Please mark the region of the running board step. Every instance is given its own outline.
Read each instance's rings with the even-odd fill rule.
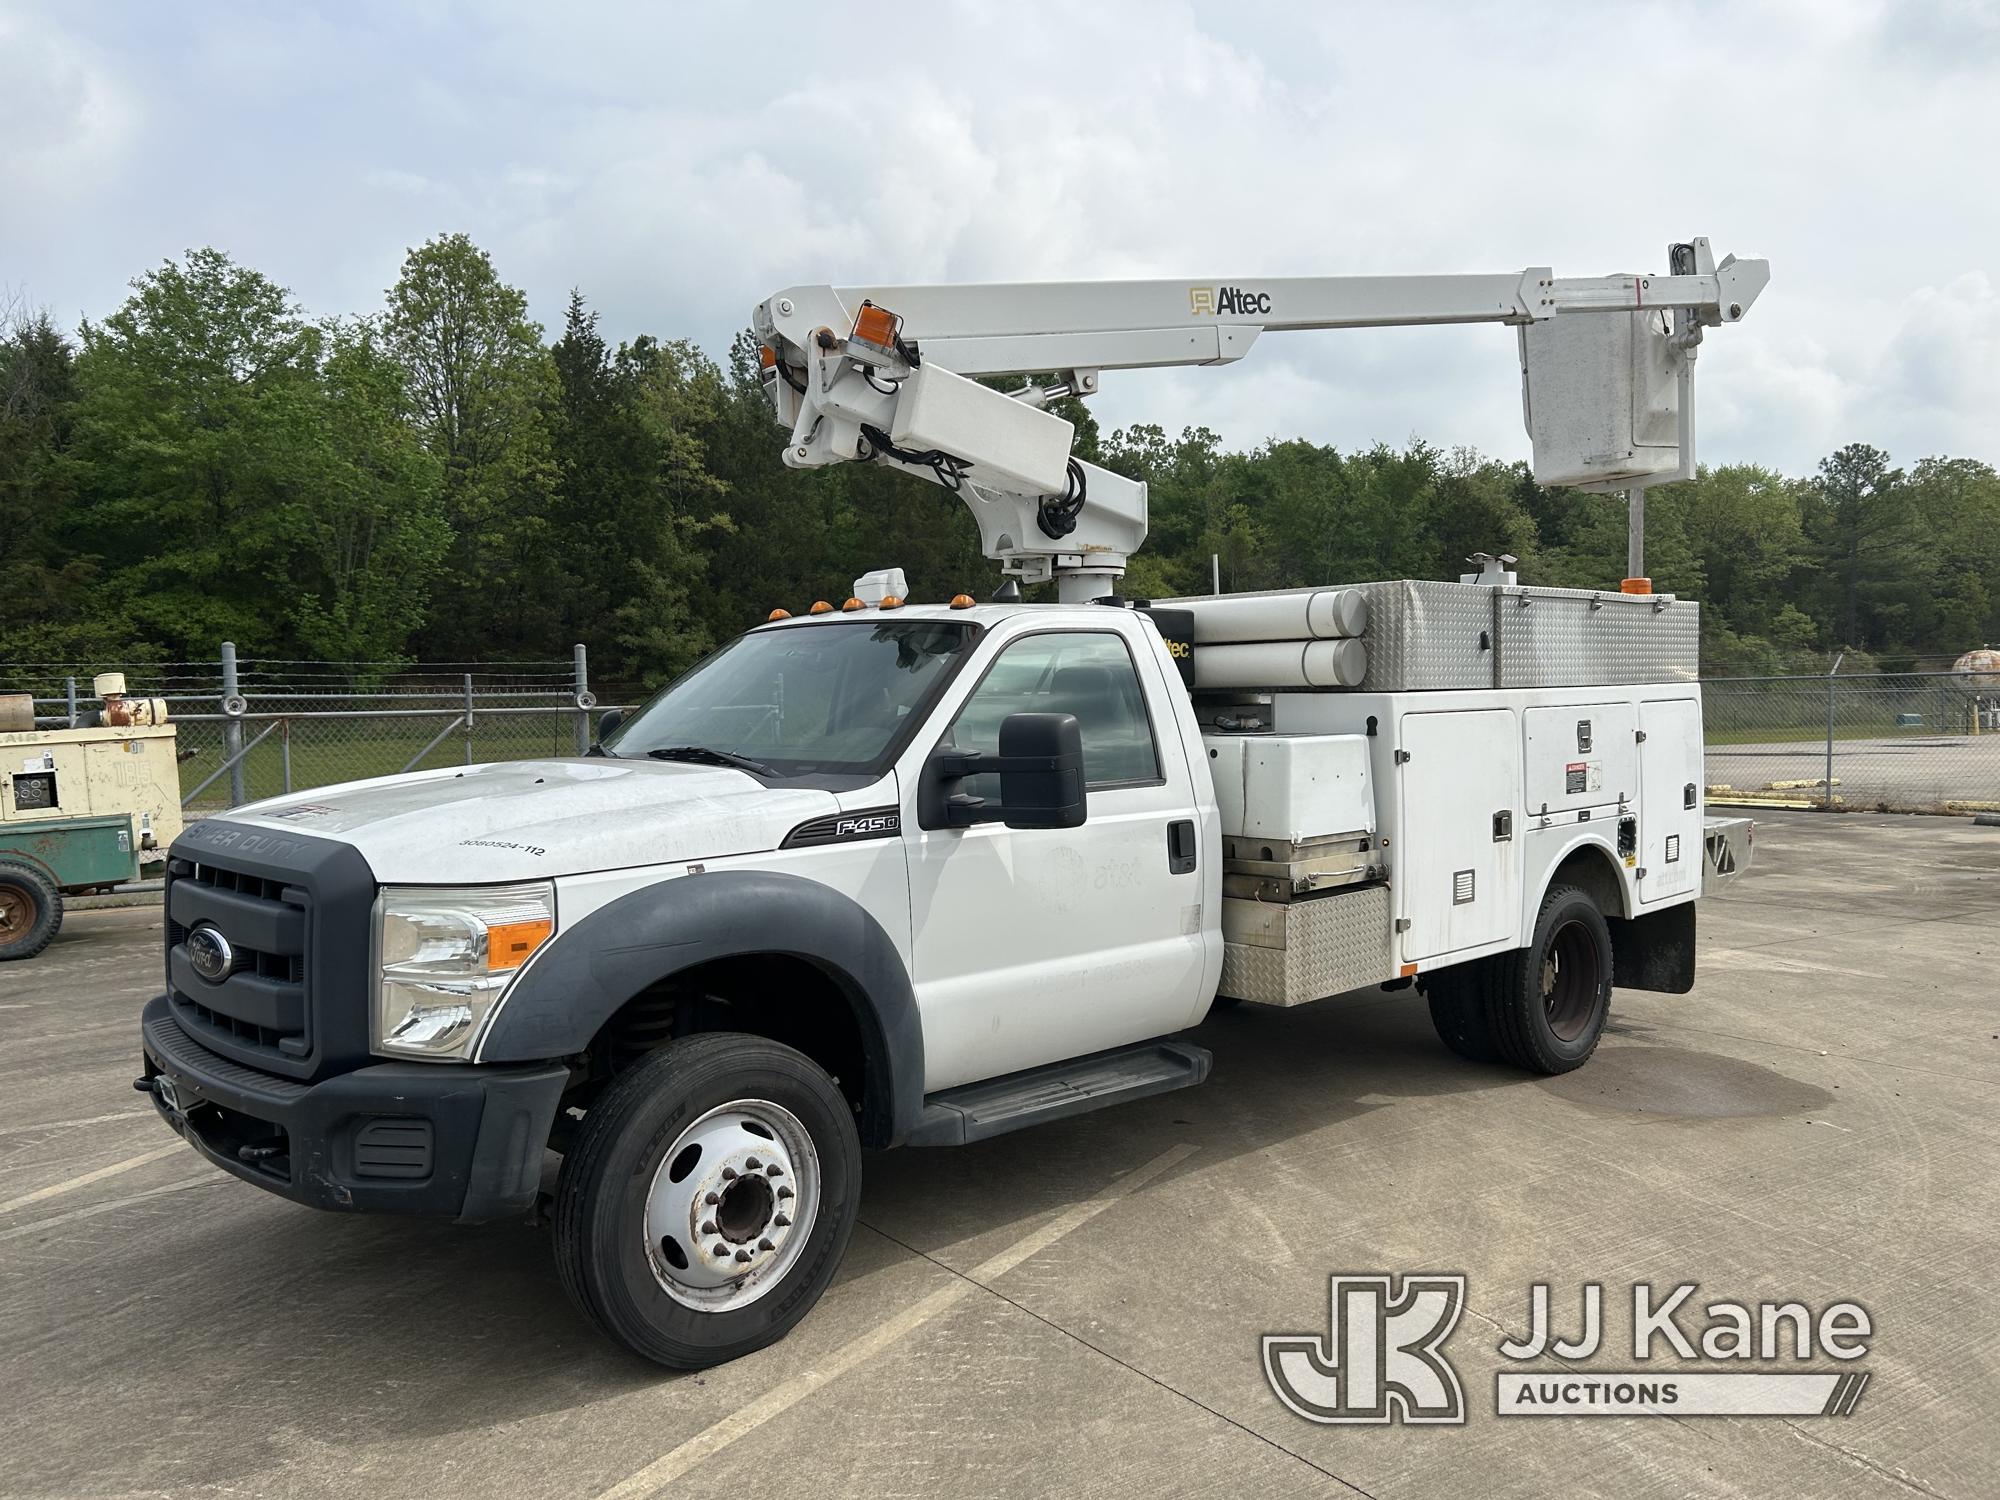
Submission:
[[[1201,1083],[1208,1075],[1212,1056],[1206,1049],[1180,1041],[1151,1041],[931,1094],[906,1144],[924,1147],[966,1144],[1041,1123]]]

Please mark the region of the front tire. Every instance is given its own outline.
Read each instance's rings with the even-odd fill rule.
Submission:
[[[38,869],[20,860],[0,859],[0,961],[32,958],[44,950],[59,931],[63,918],[62,892]]]
[[[802,1053],[763,1038],[734,1032],[685,1037],[659,1049],[613,1081],[585,1115],[563,1163],[556,1196],[554,1231],[558,1270],[573,1301],[603,1332],[636,1354],[671,1368],[693,1371],[732,1360],[776,1341],[805,1316],[832,1280],[857,1218],[861,1171],[860,1148],[852,1111],[829,1076]]]

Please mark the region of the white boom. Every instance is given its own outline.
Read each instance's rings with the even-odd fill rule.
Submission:
[[[1263,332],[1490,322],[1519,328],[1524,410],[1540,482],[1632,492],[1694,473],[1692,368],[1704,328],[1740,321],[1769,280],[1767,260],[1713,257],[1705,238],[1669,246],[1669,273],[1558,279],[1548,267],[1505,274],[859,287],[796,286],[758,305],[752,325],[764,348],[765,378],[780,423],[790,430],[785,462],[798,468],[872,459],[898,466],[953,489],[975,514],[986,554],[1028,583],[1056,577],[1065,600],[1108,593],[1146,534],[1146,487],[1071,457],[1072,425],[1043,409],[1052,399],[1096,393],[1104,370],[1223,364],[1240,359]],[[1007,394],[969,378],[1011,375],[1050,377]],[[1625,316],[1576,319],[1576,312]]]

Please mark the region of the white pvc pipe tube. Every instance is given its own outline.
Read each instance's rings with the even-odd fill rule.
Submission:
[[[1332,589],[1288,594],[1180,600],[1174,606],[1189,611],[1193,619],[1193,637],[1196,645],[1359,637],[1365,629],[1368,614],[1365,595],[1353,589]]]
[[[1366,672],[1366,647],[1356,639],[1195,645],[1192,653],[1196,688],[1258,688],[1281,689],[1350,687],[1359,686]]]

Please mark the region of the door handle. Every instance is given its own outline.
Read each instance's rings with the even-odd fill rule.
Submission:
[[[1195,824],[1191,818],[1171,821],[1167,827],[1168,861],[1170,874],[1192,873],[1197,867],[1197,845]]]

